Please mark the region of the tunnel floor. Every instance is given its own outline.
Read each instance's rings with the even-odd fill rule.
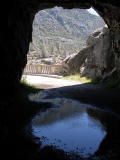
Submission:
[[[7,122],[9,127],[8,126],[9,133],[8,131],[7,139],[4,135],[5,141],[3,138],[3,143],[6,147],[6,152],[8,148],[15,157],[28,158],[31,160],[48,159],[48,157],[54,160],[86,160],[90,159],[94,160],[95,158],[99,160],[113,160],[118,160],[119,156],[119,145],[120,147],[118,124],[119,124],[120,108],[119,110],[120,103],[119,99],[120,95],[120,91],[117,89],[107,89],[99,85],[87,84],[76,84],[78,85],[66,86],[62,87],[43,90],[38,89],[34,92],[31,90],[28,91],[24,99],[19,101],[19,103],[17,99],[13,106],[8,114],[5,115],[8,117],[9,122]],[[64,99],[71,99],[73,100],[89,106],[90,105],[96,107],[102,111],[96,111],[96,109],[88,112],[90,116],[99,121],[102,125],[104,129],[103,129],[107,134],[103,136],[103,139],[99,148],[95,153],[92,158],[90,157],[81,157],[77,155],[68,155],[63,149],[59,148],[54,148],[54,146],[46,146],[40,149],[40,143],[39,138],[37,138],[35,134],[33,136],[31,121],[36,115],[42,112],[46,112],[47,108],[52,108],[55,98]],[[25,100],[28,95],[31,100],[26,103]],[[111,116],[105,112],[111,112],[113,116]],[[31,101],[33,97],[37,100],[33,102]],[[39,99],[42,94],[42,100]],[[53,99],[53,102],[50,100],[48,99]],[[22,92],[24,93],[24,88]]]

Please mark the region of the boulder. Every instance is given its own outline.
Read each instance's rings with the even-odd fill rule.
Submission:
[[[110,32],[107,26],[104,26],[104,27],[97,30],[91,34],[88,38],[86,42],[86,47],[81,50],[78,54],[68,57],[65,61],[65,65],[67,65],[69,74],[79,73],[82,75],[80,76],[85,76],[91,78],[102,78],[106,76],[104,75],[108,75],[108,72],[112,70],[114,62],[114,56],[111,47],[110,42]]]
[[[90,49],[91,47],[92,46],[88,46],[84,48],[77,54],[73,54],[66,58],[63,62],[63,64],[64,68],[68,68],[67,69],[66,73],[71,74],[79,73],[80,72],[80,68],[83,64],[85,61],[85,60],[87,57],[88,52],[92,49]]]

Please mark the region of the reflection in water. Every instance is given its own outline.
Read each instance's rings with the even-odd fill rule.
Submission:
[[[52,102],[54,107],[44,112],[39,114],[34,118],[32,123],[33,133],[35,136],[40,137],[42,142],[43,146],[48,145],[53,145],[67,152],[73,152],[78,154],[83,157],[88,157],[93,154],[97,151],[102,141],[105,137],[107,134],[106,130],[104,126],[97,118],[92,115],[92,111],[95,112],[95,111],[92,107],[89,107],[86,105],[70,99],[61,98],[58,98],[54,99],[46,99],[46,101]],[[102,117],[102,111],[96,111],[97,113],[101,115]]]

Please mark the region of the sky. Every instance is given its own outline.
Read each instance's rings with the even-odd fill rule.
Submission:
[[[91,8],[86,11],[88,11],[92,14],[99,16],[97,12],[92,8]]]

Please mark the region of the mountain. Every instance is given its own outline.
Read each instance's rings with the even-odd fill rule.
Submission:
[[[61,57],[65,57],[72,54],[77,53],[81,50],[79,49],[84,48],[87,37],[95,30],[104,26],[105,24],[101,17],[91,14],[86,10],[82,9],[75,9],[67,10],[69,9],[64,9],[61,7],[55,7],[53,8],[39,11],[36,15],[33,24],[33,41],[31,45],[30,44],[29,54],[30,56],[43,57],[55,56],[60,55]]]

